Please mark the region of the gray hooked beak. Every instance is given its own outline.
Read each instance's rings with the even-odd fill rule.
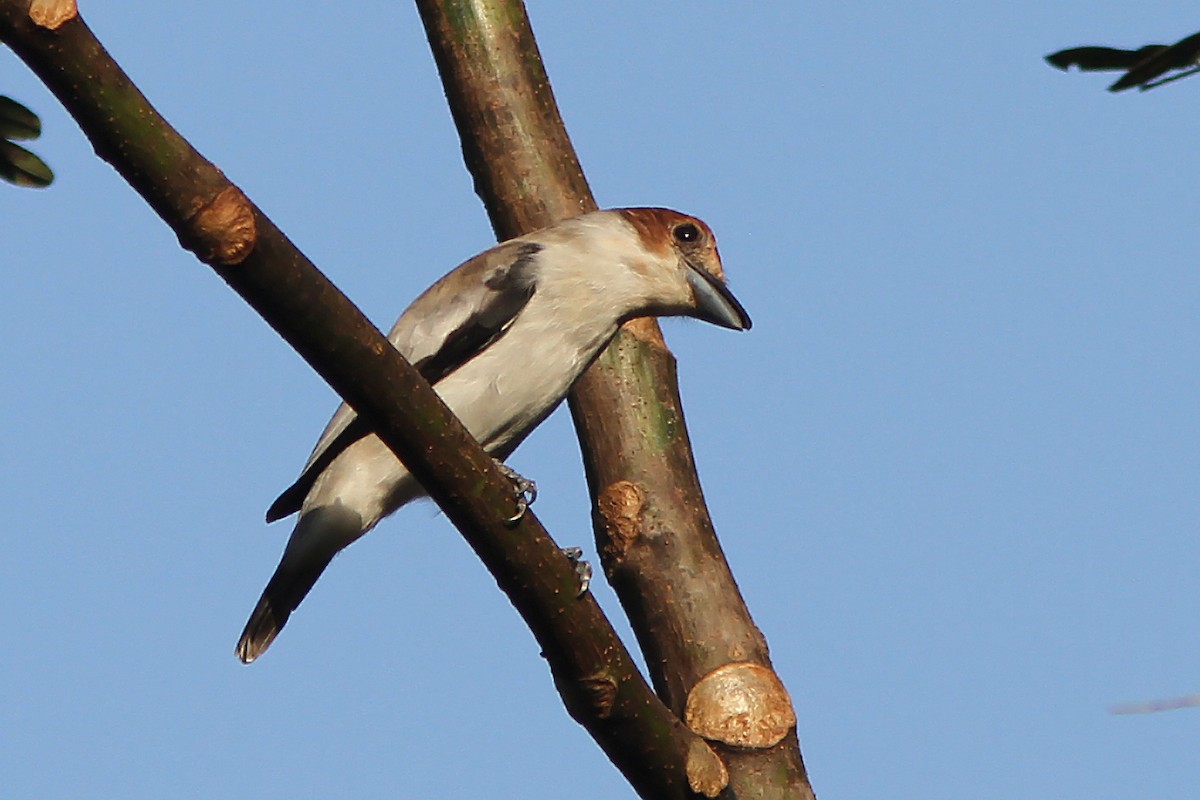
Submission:
[[[704,321],[734,330],[749,330],[752,324],[747,313],[740,303],[720,280],[705,270],[688,263],[686,272],[687,280],[692,290],[696,303],[695,312],[691,315]]]

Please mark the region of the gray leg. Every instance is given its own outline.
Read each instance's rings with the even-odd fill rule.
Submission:
[[[581,597],[588,591],[592,574],[592,567],[588,562],[582,559],[583,552],[581,548],[577,547],[564,548],[560,551],[572,562],[580,584],[579,591],[577,597]]]
[[[516,524],[524,516],[529,506],[537,499],[537,487],[535,482],[524,477],[498,459],[493,459],[500,470],[513,484],[516,496],[516,513],[505,521],[510,524]]]

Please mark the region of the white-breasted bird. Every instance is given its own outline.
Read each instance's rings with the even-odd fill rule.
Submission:
[[[503,460],[562,400],[572,385],[627,319],[643,316],[685,315],[737,330],[750,329],[750,317],[724,285],[716,241],[708,225],[693,217],[662,208],[629,208],[588,213],[498,245],[466,261],[430,287],[407,308],[389,334],[389,340],[415,365],[486,451]],[[250,663],[267,649],[335,555],[401,506],[425,494],[419,483],[344,402],[321,435],[298,480],[274,502],[266,514],[268,523],[299,511],[299,519],[276,569],[246,625],[235,651],[242,662]]]

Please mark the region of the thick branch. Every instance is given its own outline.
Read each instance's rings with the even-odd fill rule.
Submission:
[[[589,594],[578,599],[575,572],[531,513],[525,516],[517,533],[501,521],[512,509],[512,486],[426,383],[373,326],[217,168],[203,158],[166,123],[129,80],[77,16],[69,14],[51,26],[31,20],[29,0],[0,0],[0,36],[45,82],[81,126],[95,148],[177,233],[180,239],[258,311],[374,428],[426,488],[471,544],[532,629],[547,658],[566,704],[645,796],[676,797],[687,794],[686,768],[691,764],[720,765],[702,741],[689,732],[654,696]]]
[[[697,478],[679,397],[673,359],[652,319],[631,322],[573,389],[570,400],[596,510],[597,536],[606,571],[630,617],[660,695],[676,713],[728,745],[722,751],[731,765],[731,789],[739,796],[812,796],[795,736],[790,700],[771,668],[765,640],[754,625],[718,544]],[[595,207],[559,114],[521,0],[417,0],[463,144],[465,161],[501,240]],[[694,690],[713,685],[712,671],[740,665],[748,667],[722,672],[736,691],[754,692],[769,687],[770,704],[750,715],[767,728],[763,737],[733,742],[722,731],[734,723],[726,714],[738,700]]]

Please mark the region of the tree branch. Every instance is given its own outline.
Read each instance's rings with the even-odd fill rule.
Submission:
[[[714,795],[725,785],[723,767],[704,743],[677,720],[652,693],[590,595],[577,599],[575,571],[531,513],[524,516],[516,533],[501,520],[512,507],[512,486],[427,384],[374,327],[222,173],[173,130],[119,68],[75,12],[73,3],[54,0],[0,0],[0,37],[36,72],[81,126],[98,154],[115,168],[179,236],[180,241],[241,295],[376,431],[419,480],[475,550],[527,622],[544,651],[565,704],[644,797],[685,797],[691,784]]]
[[[630,322],[572,390],[570,404],[581,443],[595,514],[597,540],[605,570],[631,620],[658,691],[671,708],[717,746],[731,768],[731,789],[736,796],[812,797],[795,733],[795,717],[788,694],[772,669],[765,641],[753,622],[723,556],[702,496],[682,412],[673,360],[653,319]],[[512,237],[596,207],[558,112],[521,0],[417,0],[462,143],[465,159],[499,239]]]

